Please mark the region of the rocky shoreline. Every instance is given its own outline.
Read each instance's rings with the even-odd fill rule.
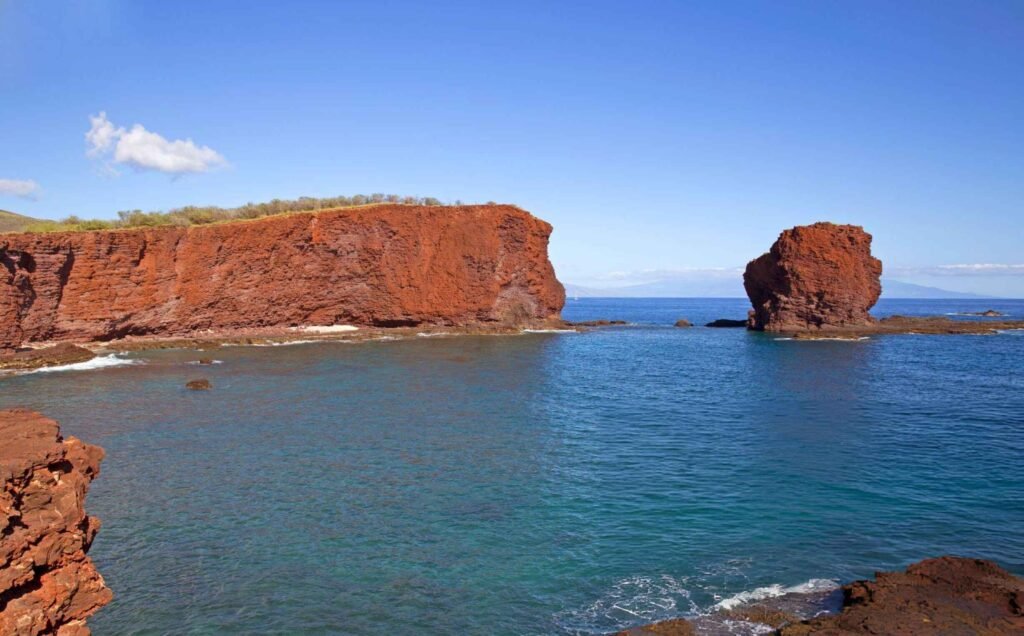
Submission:
[[[456,326],[374,327],[346,330],[287,328],[240,329],[211,331],[207,330],[187,335],[170,337],[156,336],[132,336],[112,341],[39,342],[12,352],[0,353],[0,374],[34,370],[39,368],[84,362],[105,354],[167,349],[188,349],[203,351],[232,346],[270,346],[322,342],[363,342],[411,339],[423,337],[489,336],[510,336],[533,332],[556,332],[583,331],[599,327],[626,324],[621,321],[595,321],[588,323],[573,323],[558,320],[536,322],[514,327],[497,324],[480,324]]]
[[[756,633],[770,633],[779,636],[851,636],[861,634],[900,634],[924,636],[983,634],[987,636],[1010,636],[1024,633],[1024,579],[1011,574],[991,561],[949,556],[916,562],[903,572],[877,572],[874,580],[855,581],[840,588],[841,604],[838,611],[812,617],[802,616],[792,611],[794,597],[805,595],[793,594],[719,611],[710,616],[693,619],[679,618],[624,630],[616,636],[712,636],[734,632],[735,623],[747,624]]]
[[[62,438],[58,423],[34,412],[25,410],[0,411],[0,493],[0,634],[15,636],[54,634],[61,636],[89,636],[85,620],[110,601],[112,595],[87,553],[99,529],[99,520],[86,514],[84,503],[91,481],[98,476],[103,450],[72,437]]]
[[[553,319],[514,326],[495,324],[478,324],[455,326],[369,327],[338,330],[334,327],[312,328],[258,328],[211,331],[207,330],[180,336],[131,336],[111,341],[41,342],[12,351],[0,352],[0,375],[84,362],[104,354],[167,349],[188,349],[206,351],[224,346],[269,346],[321,342],[362,342],[410,339],[422,337],[489,336],[510,336],[541,332],[583,332],[601,328],[627,326],[629,322],[621,320],[593,320],[576,322]],[[1024,330],[1024,320],[956,320],[944,316],[928,317],[891,316],[859,326],[809,331],[778,331],[775,336],[797,340],[855,340],[873,336],[918,334],[923,335],[992,335],[1011,330]],[[703,326],[707,328],[743,328],[747,324],[738,320],[719,319]]]

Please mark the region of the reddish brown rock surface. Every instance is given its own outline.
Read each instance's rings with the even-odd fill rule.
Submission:
[[[983,635],[996,636],[1024,634],[1024,579],[1015,577],[990,561],[952,557],[942,557],[913,564],[904,572],[878,572],[875,581],[858,581],[843,587],[844,607],[841,613],[783,627],[778,632],[783,636],[832,636],[870,634],[911,634],[925,636]]]
[[[779,332],[839,329],[870,325],[874,322],[868,312],[880,296],[882,263],[871,255],[871,236],[858,226],[817,223],[784,231],[769,252],[748,263],[744,275],[744,286],[753,305],[748,324],[751,329]]]
[[[947,556],[926,560],[909,566],[905,572],[878,572],[874,581],[857,581],[842,587],[842,609],[836,613],[805,620],[791,612],[806,594],[792,594],[706,615],[692,621],[676,619],[621,631],[618,636],[643,636],[647,635],[686,636],[705,634],[735,633],[736,621],[767,629],[778,636],[845,636],[878,635],[949,636],[1007,636],[1024,634],[1024,580],[1009,573],[990,561]],[[755,633],[767,633],[762,628]]]
[[[183,228],[171,227],[73,233],[0,235],[0,349],[43,340],[107,340],[132,335],[188,335],[201,331],[301,325],[345,324],[387,326],[428,324],[461,325],[480,323],[527,324],[559,318],[565,295],[547,256],[551,225],[509,205],[453,206],[380,205],[263,218],[259,220]]]
[[[0,411],[0,555],[0,634],[7,636],[33,636],[37,634],[56,634],[60,636],[85,636],[90,634],[84,620],[111,600],[112,594],[86,554],[99,527],[98,519],[85,515],[84,502],[90,483],[98,474],[103,452],[99,447],[88,445],[72,437],[61,438],[58,423],[31,411]]]

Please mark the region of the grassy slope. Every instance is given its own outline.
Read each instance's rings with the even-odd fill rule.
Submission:
[[[6,211],[0,209],[0,232],[19,232],[24,231],[26,227],[30,224],[37,222],[37,219],[32,218]]]

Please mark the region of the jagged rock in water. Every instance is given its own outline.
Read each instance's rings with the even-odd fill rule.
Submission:
[[[722,319],[717,319],[706,324],[705,327],[716,328],[733,328],[746,327],[748,322],[744,320]]]
[[[99,447],[86,444],[73,437],[62,438],[57,423],[37,413],[25,410],[0,411],[0,540],[0,634],[15,636],[54,634],[61,636],[88,636],[85,620],[112,599],[112,593],[86,554],[99,528],[99,521],[85,513],[84,502],[91,482],[99,473],[99,466],[104,454]]]
[[[882,263],[871,255],[871,236],[858,226],[817,223],[784,231],[769,252],[750,262],[744,272],[744,286],[753,306],[748,322],[750,329],[779,332],[838,329],[865,326],[875,322],[868,312],[880,296]]]

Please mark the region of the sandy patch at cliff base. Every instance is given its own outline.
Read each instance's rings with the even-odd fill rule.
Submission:
[[[304,333],[325,334],[330,334],[348,332],[358,331],[358,327],[350,325],[331,325],[327,326],[309,326],[291,327],[289,331],[295,331]]]

